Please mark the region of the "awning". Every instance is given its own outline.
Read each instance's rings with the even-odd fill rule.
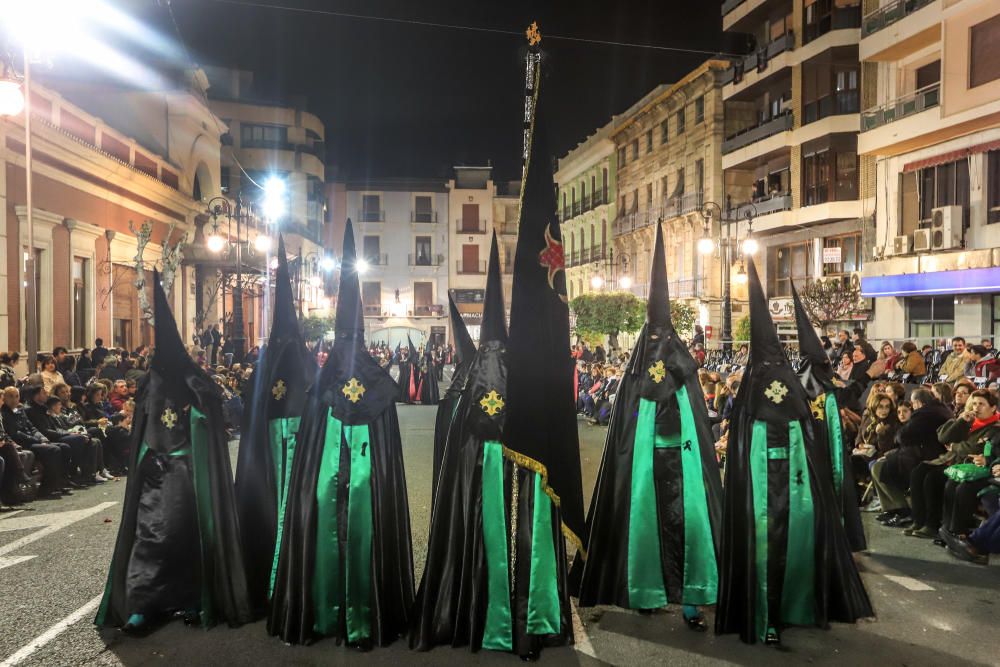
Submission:
[[[1000,140],[985,143],[965,148],[947,152],[936,156],[908,163],[904,165],[903,172],[908,172],[957,161],[968,157],[974,154],[1000,149]]]
[[[861,294],[863,298],[973,294],[1000,292],[1000,266],[990,268],[968,269],[898,275],[861,277]]]

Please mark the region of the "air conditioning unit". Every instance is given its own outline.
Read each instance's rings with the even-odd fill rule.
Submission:
[[[933,250],[942,250],[962,247],[963,207],[955,205],[932,209],[931,230],[931,242]]]
[[[926,252],[931,250],[932,246],[932,240],[933,234],[931,229],[919,229],[914,232],[913,239],[913,252]]]
[[[912,237],[908,235],[903,235],[901,236],[897,236],[893,238],[892,249],[891,255],[902,255],[911,253]]]

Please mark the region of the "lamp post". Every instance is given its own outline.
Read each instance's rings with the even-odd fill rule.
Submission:
[[[732,350],[732,306],[731,283],[734,279],[741,284],[745,283],[747,278],[743,258],[743,254],[755,254],[758,249],[758,243],[752,236],[752,223],[756,213],[752,204],[748,204],[745,216],[748,223],[747,237],[741,242],[731,236],[732,217],[725,219],[725,234],[722,233],[722,216],[721,208],[717,203],[709,201],[703,204],[701,214],[704,221],[703,234],[697,244],[698,252],[704,256],[714,253],[716,245],[714,238],[713,221],[718,217],[720,225],[718,244],[721,252],[722,288],[722,324],[721,341],[723,349],[728,352]],[[734,246],[740,257],[740,266],[735,276],[731,276]]]
[[[610,274],[609,289],[614,290],[618,287],[628,290],[632,285],[632,278],[627,274],[628,268],[629,260],[627,255],[621,255],[616,261],[613,247],[608,249],[608,258],[605,260],[595,260],[592,264],[592,270],[594,273],[590,280],[591,286],[595,289],[601,289],[606,283],[603,274],[604,267],[607,267]],[[617,276],[617,271],[620,266],[622,275],[620,279]]]

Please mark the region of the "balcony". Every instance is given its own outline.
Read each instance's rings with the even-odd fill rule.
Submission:
[[[808,124],[829,116],[859,113],[859,91],[855,90],[843,90],[805,104],[803,108],[803,124]]]
[[[572,216],[575,217],[581,214],[583,210],[581,202],[574,201],[571,206]]]
[[[358,221],[365,223],[380,223],[385,221],[385,210],[358,209],[357,216]]]
[[[793,117],[788,111],[780,115],[743,130],[725,139],[722,145],[722,153],[727,154],[763,139],[785,131],[791,130],[793,126]]]
[[[444,315],[444,306],[437,304],[415,304],[413,308],[413,315],[417,317],[440,317]]]
[[[853,7],[835,8],[829,13],[812,23],[806,23],[803,27],[803,44],[809,43],[833,30],[860,28],[862,20],[860,4]]]
[[[655,223],[658,219],[657,211],[652,210],[642,212],[634,211],[630,213],[622,214],[615,220],[613,228],[613,235],[616,236],[627,234]]]
[[[721,15],[724,16],[731,12],[746,0],[724,0],[722,3]]]
[[[767,69],[769,61],[778,55],[786,51],[794,50],[794,34],[791,30],[781,36],[773,40],[765,46],[752,53],[748,54],[738,61],[724,73],[722,82],[724,85],[730,83],[739,84],[745,74],[755,69],[759,72],[763,72]]]
[[[487,262],[484,260],[471,261],[461,260],[456,260],[456,273],[460,275],[484,275],[486,272]]]
[[[458,234],[485,234],[487,230],[487,222],[485,219],[477,220],[469,220],[460,218],[456,220],[456,229]]]
[[[379,304],[366,304],[363,306],[364,316],[380,316],[382,312],[381,305]]]
[[[564,222],[572,218],[571,208],[567,206],[561,209],[560,216],[560,222]]]
[[[379,254],[363,253],[365,261],[372,266],[388,266],[388,254],[383,253]]]
[[[678,217],[687,213],[701,210],[704,199],[703,192],[695,192],[693,193],[683,194],[670,198],[665,198],[659,217],[666,219],[673,217]]]
[[[436,211],[414,211],[411,211],[410,222],[413,223],[428,223],[433,224],[438,222],[438,215]]]
[[[882,106],[867,110],[861,114],[861,131],[863,132],[874,129],[903,118],[914,115],[928,109],[938,106],[940,102],[940,83],[934,83]]]
[[[442,265],[444,261],[444,257],[443,254],[424,254],[408,254],[408,266],[413,267],[425,266],[428,267],[438,267]]]
[[[861,28],[861,34],[862,38],[869,36],[901,20],[935,1],[933,0],[896,0],[863,17]]]
[[[508,221],[509,222],[494,223],[494,227],[496,232],[501,235],[516,236],[518,232],[518,226],[516,222]]]
[[[756,200],[751,203],[741,204],[735,208],[727,210],[727,219],[733,221],[742,220],[746,218],[748,213],[752,213],[757,217],[781,211],[791,210],[792,206],[792,198],[790,193],[784,193],[761,198]]]
[[[602,189],[594,192],[592,198],[592,208],[608,203],[608,191],[606,187]]]
[[[703,287],[703,280],[698,278],[690,278],[671,281],[668,282],[668,291],[671,298],[698,298]]]

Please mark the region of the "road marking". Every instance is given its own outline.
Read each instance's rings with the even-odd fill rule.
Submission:
[[[4,569],[23,562],[36,558],[36,555],[29,555],[25,556],[5,557],[0,557],[0,569]]]
[[[0,515],[0,521],[10,518],[14,516],[23,512],[25,510],[15,510],[1,514]]]
[[[21,663],[45,646],[76,623],[94,611],[100,603],[104,593],[94,597],[84,605],[52,626],[25,646],[2,662],[0,667],[13,667]]]
[[[935,590],[932,586],[911,577],[885,574],[885,578],[911,591],[931,591]]]
[[[66,527],[100,512],[118,503],[113,501],[107,501],[90,508],[78,510],[42,515],[31,515],[0,523],[0,532],[4,532],[44,526],[43,528],[1,547],[0,548],[0,557],[45,537]]]
[[[571,601],[571,612],[574,640],[574,649],[579,652],[597,659],[596,653],[580,617],[575,603]]]

